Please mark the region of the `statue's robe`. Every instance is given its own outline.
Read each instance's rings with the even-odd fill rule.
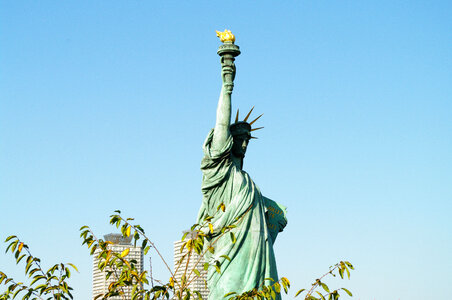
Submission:
[[[203,145],[204,155],[201,165],[203,176],[202,186],[203,200],[198,217],[198,223],[202,223],[206,216],[213,216],[212,222],[214,233],[211,242],[215,241],[221,234],[221,228],[236,223],[237,227],[232,230],[236,239],[236,244],[232,243],[230,233],[227,233],[220,237],[214,245],[215,250],[214,254],[207,252],[205,259],[212,265],[216,259],[221,262],[221,275],[213,267],[208,268],[207,280],[210,293],[209,300],[223,299],[224,295],[230,292],[241,293],[255,288],[259,289],[264,283],[264,278],[272,278],[278,280],[276,264],[273,248],[273,243],[278,231],[282,231],[285,223],[271,233],[269,226],[266,202],[276,204],[275,202],[262,196],[259,189],[247,173],[234,165],[231,158],[232,138],[231,136],[220,150],[212,147],[213,131],[212,129]],[[225,212],[217,208],[223,203],[225,207]],[[221,255],[227,255],[231,260],[224,259]],[[279,215],[285,220],[285,211]],[[270,280],[265,280],[266,285],[272,284]],[[281,299],[278,293],[276,300]]]

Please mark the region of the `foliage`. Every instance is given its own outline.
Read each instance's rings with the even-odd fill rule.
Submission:
[[[132,287],[132,300],[139,299],[169,299],[173,294],[176,299],[203,299],[198,291],[190,289],[190,285],[195,279],[204,276],[209,267],[214,267],[217,272],[221,272],[221,264],[217,259],[212,264],[204,263],[202,273],[196,268],[201,262],[201,257],[208,251],[214,253],[214,246],[217,240],[228,232],[232,243],[235,243],[235,237],[231,229],[236,227],[236,222],[240,222],[244,216],[238,218],[234,224],[220,229],[217,235],[213,236],[214,228],[211,222],[212,217],[207,216],[202,224],[194,224],[191,228],[191,236],[186,232],[182,238],[184,242],[180,250],[183,255],[176,265],[173,272],[153,242],[147,237],[143,228],[137,224],[132,224],[134,218],[124,218],[120,215],[120,211],[115,211],[116,214],[110,215],[110,223],[119,229],[124,237],[132,237],[134,248],[140,242],[145,256],[152,248],[157,254],[171,275],[167,284],[157,280],[158,284],[148,288],[149,282],[149,274],[145,271],[139,273],[135,261],[126,259],[129,251],[125,250],[121,253],[115,253],[109,246],[111,242],[97,238],[88,226],[80,227],[81,237],[90,250],[90,254],[96,256],[99,262],[98,266],[100,270],[106,272],[107,279],[112,279],[107,292],[103,295],[96,295],[96,299],[106,299],[113,296],[124,296],[127,287]],[[193,269],[188,269],[189,260],[194,258],[193,252],[199,255]],[[181,268],[185,268],[180,280],[174,274]],[[229,260],[224,254],[222,257]],[[219,206],[218,210],[225,208]]]
[[[350,278],[350,270],[354,269],[353,265],[347,261],[342,261],[330,267],[329,271],[322,276],[313,283],[311,289],[301,289],[296,293],[295,298],[305,292],[304,300],[337,300],[340,296],[339,291],[345,291],[350,297],[352,294],[347,288],[341,288],[331,291],[327,285],[321,280],[328,275],[336,277],[335,271],[337,271],[342,279],[344,279],[344,272],[347,273],[348,278]],[[231,300],[265,299],[275,299],[275,295],[281,293],[281,285],[286,295],[290,287],[290,283],[288,279],[283,277],[277,282],[270,278],[266,278],[274,283],[270,285],[264,285],[259,289],[254,289],[238,295],[233,292],[224,296],[226,297],[233,296],[227,299]],[[324,292],[319,292],[317,289],[321,286]],[[314,291],[317,295],[314,296]]]
[[[350,262],[346,261],[341,261],[328,269],[331,269],[318,279],[316,279],[311,288],[307,292],[304,299],[307,300],[337,300],[340,296],[339,291],[344,290],[350,297],[352,294],[349,290],[345,288],[341,288],[330,291],[330,288],[321,280],[328,275],[335,276],[337,275],[333,272],[337,271],[342,279],[344,279],[344,272],[346,272],[349,280],[350,278],[350,270],[354,270],[353,266]],[[301,289],[296,293],[295,297],[306,291],[306,289]],[[323,290],[322,292],[315,290],[321,286]],[[313,296],[314,292],[319,296]]]
[[[17,237],[13,235],[8,237],[5,242],[9,243],[5,253],[10,250],[14,255],[17,265],[22,261],[25,262],[25,274],[32,280],[28,286],[22,282],[16,282],[13,278],[9,277],[4,273],[0,271],[0,284],[8,285],[6,291],[0,295],[0,300],[13,299],[20,295],[22,296],[22,299],[54,299],[58,300],[65,299],[73,299],[71,292],[72,289],[66,281],[71,275],[70,267],[78,271],[76,267],[70,263],[63,264],[63,263],[56,264],[46,271],[42,268],[40,259],[32,255],[28,246]]]
[[[267,278],[264,280],[270,281],[275,283],[268,285],[263,285],[258,289],[254,289],[245,292],[241,294],[237,294],[236,292],[232,292],[225,295],[225,298],[228,298],[230,300],[237,300],[260,299],[275,299],[276,295],[281,293],[281,285],[283,288],[285,293],[287,294],[290,287],[290,282],[287,278],[283,277],[280,280],[275,282],[275,280],[271,278]]]
[[[132,296],[131,300],[170,299],[186,300],[193,299],[203,299],[198,291],[190,289],[190,284],[196,279],[204,276],[209,268],[213,267],[216,272],[221,272],[221,265],[218,260],[203,264],[202,268],[196,268],[201,262],[201,258],[208,251],[215,253],[215,243],[221,236],[228,234],[231,239],[231,243],[235,243],[235,236],[231,230],[242,220],[244,216],[235,220],[232,225],[216,230],[211,223],[212,217],[207,216],[202,224],[194,224],[191,228],[191,234],[185,233],[182,239],[183,243],[180,250],[183,255],[176,265],[173,272],[155,245],[148,237],[141,226],[133,222],[134,218],[123,218],[119,210],[110,216],[110,224],[115,226],[120,230],[123,237],[131,237],[133,241],[133,248],[140,244],[145,256],[150,251],[155,251],[168,270],[171,278],[166,282],[156,280],[146,271],[140,271],[135,260],[128,258],[129,248],[120,253],[112,250],[112,242],[97,238],[87,225],[80,228],[80,235],[90,252],[98,260],[98,268],[106,273],[106,279],[110,279],[107,293],[96,295],[94,299],[108,299],[117,295],[125,300],[126,291],[131,291]],[[23,300],[28,299],[73,299],[71,288],[67,282],[71,275],[69,266],[77,270],[73,263],[57,264],[46,271],[42,269],[40,259],[30,254],[29,247],[15,236],[9,236],[5,242],[9,243],[6,252],[10,250],[14,255],[18,265],[22,259],[25,263],[25,273],[32,280],[29,285],[16,281],[0,271],[0,282],[8,286],[6,292],[0,295],[0,300],[14,299],[21,294]],[[323,275],[313,283],[310,289],[300,289],[294,297],[304,294],[304,300],[337,300],[340,296],[340,290],[352,296],[351,292],[345,288],[336,289],[331,291],[323,280],[327,275],[336,276],[336,271],[343,280],[345,273],[350,279],[350,271],[355,268],[347,261],[342,261],[330,267],[328,272]],[[224,299],[235,300],[262,299],[273,299],[283,291],[287,294],[291,284],[287,278],[283,277],[277,281],[271,278],[266,278],[266,282],[273,283],[239,294],[234,292],[226,294]],[[197,259],[193,269],[188,268],[190,259]],[[174,275],[182,267],[184,271],[180,279]],[[225,210],[221,205],[217,209]],[[226,255],[222,257],[231,260]]]

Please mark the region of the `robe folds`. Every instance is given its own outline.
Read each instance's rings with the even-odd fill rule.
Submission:
[[[216,272],[214,266],[208,269],[207,280],[209,291],[209,300],[216,300],[223,299],[224,295],[230,292],[241,293],[255,288],[259,289],[264,283],[264,278],[272,278],[276,281],[278,277],[273,246],[275,235],[271,235],[268,226],[268,221],[266,201],[272,201],[263,197],[259,189],[248,174],[234,165],[231,158],[232,136],[228,139],[221,149],[212,148],[213,128],[203,144],[204,156],[201,163],[201,169],[203,173],[202,186],[203,201],[198,216],[198,223],[202,224],[205,216],[213,216],[212,223],[214,231],[211,243],[219,237],[221,228],[235,223],[237,227],[232,230],[236,239],[236,243],[232,243],[230,234],[226,233],[212,246],[216,249],[214,253],[207,252],[205,260],[212,265],[216,259],[221,262],[221,273]],[[225,206],[225,211],[216,209],[222,202]],[[271,285],[271,281],[265,279],[265,285]],[[224,259],[221,255],[227,255],[231,260]],[[278,293],[276,299],[281,299]]]

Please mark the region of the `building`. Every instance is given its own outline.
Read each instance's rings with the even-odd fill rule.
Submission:
[[[192,277],[189,280],[194,276],[194,280],[190,283],[189,288],[193,291],[199,291],[203,299],[208,299],[209,292],[207,288],[206,283],[207,275],[203,267],[205,262],[203,258],[193,251],[188,263],[187,274],[186,276],[191,273],[192,273]],[[187,263],[186,257],[181,263],[180,261],[187,252],[186,248],[181,252],[180,250],[183,244],[191,237],[191,233],[189,233],[184,241],[179,240],[174,242],[174,263],[175,279],[179,282],[181,282],[182,275],[184,274]],[[192,271],[194,268],[196,264],[196,269],[200,272],[201,276],[199,277],[194,273]],[[181,265],[179,268],[177,267],[180,263]]]
[[[104,240],[112,242],[114,244],[108,245],[108,249],[109,249],[117,253],[122,253],[125,249],[129,248],[130,250],[129,254],[126,257],[129,261],[133,259],[137,261],[137,270],[139,273],[143,272],[144,267],[143,264],[143,253],[142,248],[138,246],[134,248],[131,243],[132,237],[125,237],[121,234],[115,234],[111,233],[104,236]],[[98,248],[94,254],[93,263],[93,298],[100,294],[108,293],[108,287],[111,282],[115,281],[114,275],[111,275],[109,279],[106,279],[106,270],[102,271],[98,268],[99,261],[96,255],[100,252]],[[131,298],[131,288],[125,288],[125,299],[130,300]],[[123,296],[115,296],[108,299],[117,300],[124,300]]]

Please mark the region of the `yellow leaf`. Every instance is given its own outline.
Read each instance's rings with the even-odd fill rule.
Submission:
[[[190,252],[192,248],[193,242],[193,240],[188,240],[187,244],[186,245],[188,251]]]
[[[223,202],[221,205],[221,208],[224,213],[225,211],[225,206]]]
[[[129,238],[131,231],[131,226],[129,226],[126,231],[127,238],[128,236]]]
[[[208,223],[211,234],[213,234],[213,226],[210,222],[209,225]]]
[[[22,249],[24,244],[25,243],[21,242],[18,247],[18,251],[21,252]]]
[[[128,255],[130,251],[130,249],[128,248],[123,251],[122,252],[120,256],[123,258],[124,257]]]
[[[170,286],[173,287],[174,287],[174,282],[173,277],[170,277]]]

